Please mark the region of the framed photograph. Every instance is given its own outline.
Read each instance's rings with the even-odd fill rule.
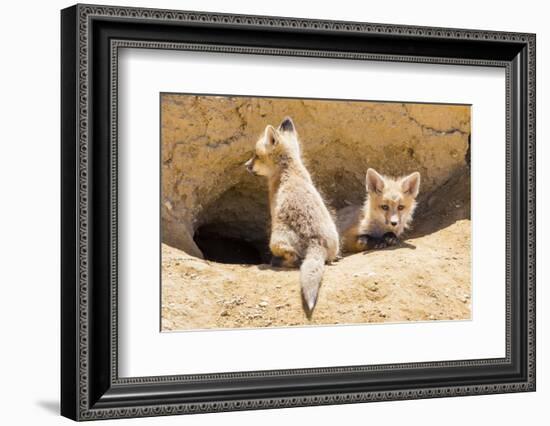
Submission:
[[[84,420],[535,391],[535,34],[517,33],[84,5],[77,5],[61,11],[62,91],[62,155],[61,413],[69,419]]]

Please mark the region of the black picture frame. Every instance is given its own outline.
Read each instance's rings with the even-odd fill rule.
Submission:
[[[83,420],[286,407],[528,391],[535,391],[535,38],[533,34],[255,16],[88,5],[76,5],[61,11],[62,116],[61,121],[62,260],[61,302],[61,414],[75,420]],[[119,378],[117,352],[117,153],[116,138],[117,52],[120,47],[176,49],[369,60],[501,67],[506,70],[506,178],[506,252],[506,354],[505,358],[367,366],[329,366],[313,369],[263,371],[182,376]]]

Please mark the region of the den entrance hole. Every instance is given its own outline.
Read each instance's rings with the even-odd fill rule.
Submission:
[[[202,252],[205,259],[221,263],[232,264],[262,264],[266,259],[266,254],[258,245],[244,239],[228,236],[217,230],[218,226],[210,226],[206,225],[198,228],[194,236],[194,241]]]
[[[208,205],[199,216],[199,227],[194,231],[193,239],[206,260],[229,264],[256,264],[269,263],[272,258],[268,247],[268,216],[267,195],[263,186],[259,187],[260,182],[245,179],[226,191],[219,197]]]

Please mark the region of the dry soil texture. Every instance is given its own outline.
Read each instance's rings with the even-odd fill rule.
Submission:
[[[177,249],[163,245],[162,331],[192,329],[248,327],[277,327],[320,324],[337,324],[470,319],[470,220],[461,220],[433,234],[407,240],[401,247],[348,256],[333,265],[327,266],[317,306],[310,320],[305,316],[301,301],[297,270],[278,269],[263,265],[231,265],[215,263],[192,257]]]
[[[299,326],[321,324],[338,324],[470,319],[471,309],[470,245],[471,241],[470,203],[463,197],[469,194],[469,186],[464,175],[460,175],[432,194],[418,214],[424,217],[409,237],[396,247],[347,256],[326,268],[318,302],[312,317],[308,320],[302,307],[298,270],[275,268],[265,265],[222,264],[199,259],[167,245],[162,246],[162,331],[194,329],[273,327]],[[430,203],[438,207],[427,208]]]

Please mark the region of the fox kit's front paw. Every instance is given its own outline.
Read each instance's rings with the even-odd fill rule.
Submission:
[[[356,245],[358,249],[358,251],[362,251],[367,250],[368,245],[369,241],[369,236],[367,235],[361,235],[357,237]]]
[[[383,238],[372,238],[371,241],[371,249],[382,249],[387,247],[388,245],[387,241]]]
[[[393,246],[398,244],[400,240],[399,239],[393,232],[388,232],[384,234],[382,238],[386,242],[387,246]]]
[[[384,238],[373,237],[369,235],[365,234],[361,235],[357,238],[357,244],[361,251],[384,248],[388,246],[388,244]]]

